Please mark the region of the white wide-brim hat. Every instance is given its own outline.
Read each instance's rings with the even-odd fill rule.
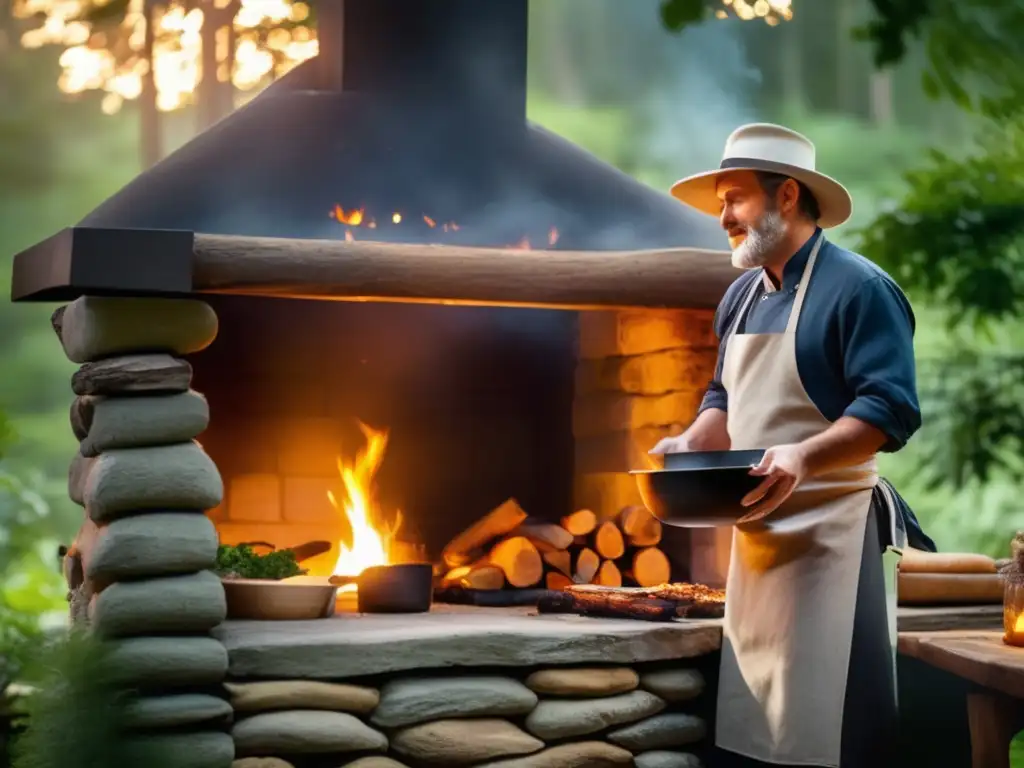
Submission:
[[[720,216],[722,204],[717,195],[717,184],[720,177],[726,173],[738,171],[760,171],[781,174],[803,183],[814,195],[820,210],[819,226],[826,228],[838,226],[848,220],[852,212],[852,198],[844,186],[830,177],[815,170],[816,151],[813,143],[803,135],[781,126],[763,123],[740,126],[727,139],[722,161],[718,169],[690,176],[675,183],[671,189],[671,194],[684,203],[708,214]]]

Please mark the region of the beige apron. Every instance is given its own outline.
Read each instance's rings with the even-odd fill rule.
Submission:
[[[765,520],[735,528],[728,578],[717,714],[717,746],[766,763],[839,767],[844,703],[865,527],[878,477],[874,457],[864,464],[807,480],[798,487],[784,505]],[[721,379],[728,394],[728,430],[733,450],[759,449],[799,442],[823,432],[831,425],[807,395],[800,378],[796,358],[796,331],[813,269],[824,238],[820,235],[805,266],[784,334],[738,334],[734,332],[754,300],[756,280],[728,332]],[[891,601],[890,636],[894,636],[895,604]],[[895,514],[889,514],[895,544]]]

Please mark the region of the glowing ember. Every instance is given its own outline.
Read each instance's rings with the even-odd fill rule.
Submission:
[[[383,460],[388,438],[387,430],[375,430],[360,422],[359,426],[367,441],[365,448],[357,453],[351,464],[347,464],[342,458],[338,457],[338,468],[347,498],[341,504],[329,490],[328,498],[336,510],[347,518],[352,534],[350,547],[339,541],[339,555],[333,571],[334,575],[357,576],[367,567],[390,564],[394,537],[401,525],[402,517],[400,512],[396,512],[394,522],[388,526],[384,521],[375,497],[374,478]],[[341,591],[354,591],[354,586],[343,587]]]
[[[332,213],[333,218],[343,224],[351,226],[359,226],[363,223],[364,217],[364,210],[360,209],[354,210],[347,213],[340,206],[336,205]]]
[[[347,211],[339,204],[335,204],[328,214],[329,218],[333,219],[345,226],[344,239],[350,242],[355,240],[356,236],[352,228],[364,227],[368,229],[378,229],[378,224],[376,219],[367,216],[365,208],[352,209]],[[426,214],[422,214],[420,218],[430,229],[439,229],[444,233],[461,231],[461,226],[453,221],[441,222]],[[534,250],[530,239],[524,235],[518,242],[505,247],[510,249],[521,250]],[[547,247],[553,247],[559,242],[560,234],[557,228],[550,227],[547,236]],[[390,217],[391,224],[397,225],[403,223],[403,215],[398,212],[393,212]]]

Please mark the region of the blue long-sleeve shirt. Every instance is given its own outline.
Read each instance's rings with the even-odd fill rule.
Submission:
[[[897,284],[874,263],[825,240],[819,252],[796,333],[797,368],[806,393],[826,418],[834,422],[844,415],[857,418],[879,429],[888,439],[882,451],[897,452],[921,426],[913,346],[915,319],[909,302]],[[777,289],[762,269],[746,272],[729,287],[715,314],[715,329],[720,341],[716,373],[704,397],[700,411],[712,408],[728,411],[728,394],[721,381],[722,365],[727,341],[724,337],[753,281],[758,283],[750,310],[737,327],[735,333],[783,333],[787,325],[798,286],[820,228],[785,265],[781,287]],[[934,542],[924,533],[911,509],[893,489],[912,547],[934,552]],[[875,504],[882,504],[876,490]]]
[[[896,283],[874,263],[825,240],[819,252],[796,333],[797,368],[806,393],[826,418],[833,422],[844,416],[856,417],[882,431],[889,438],[882,450],[892,452],[901,449],[921,425],[913,347],[915,320],[910,303]],[[785,265],[781,287],[776,289],[762,269],[746,272],[731,285],[716,311],[715,326],[720,342],[717,369],[700,408],[728,410],[728,394],[720,381],[726,341],[724,337],[753,281],[758,283],[750,310],[735,333],[782,333],[787,326],[798,285],[819,230]]]

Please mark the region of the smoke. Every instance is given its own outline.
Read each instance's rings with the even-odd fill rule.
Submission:
[[[759,119],[753,104],[753,92],[761,83],[761,72],[749,62],[739,32],[743,22],[735,20],[709,22],[676,35],[663,32],[660,53],[664,63],[664,77],[650,92],[639,109],[647,125],[644,143],[647,161],[656,167],[667,165],[674,167],[680,176],[718,166],[726,137],[738,126]]]
[[[718,165],[725,139],[738,125],[758,119],[752,99],[762,80],[760,71],[748,61],[741,33],[751,27],[740,20],[711,20],[675,34],[663,27],[659,12],[660,0],[543,0],[572,6],[575,12],[604,15],[607,32],[601,62],[590,61],[586,55],[578,55],[574,64],[594,73],[589,101],[605,102],[626,112],[637,133],[631,163],[639,168],[659,170],[669,175],[680,176]],[[589,35],[585,25],[567,32],[578,39],[572,49],[579,50],[580,39]]]

